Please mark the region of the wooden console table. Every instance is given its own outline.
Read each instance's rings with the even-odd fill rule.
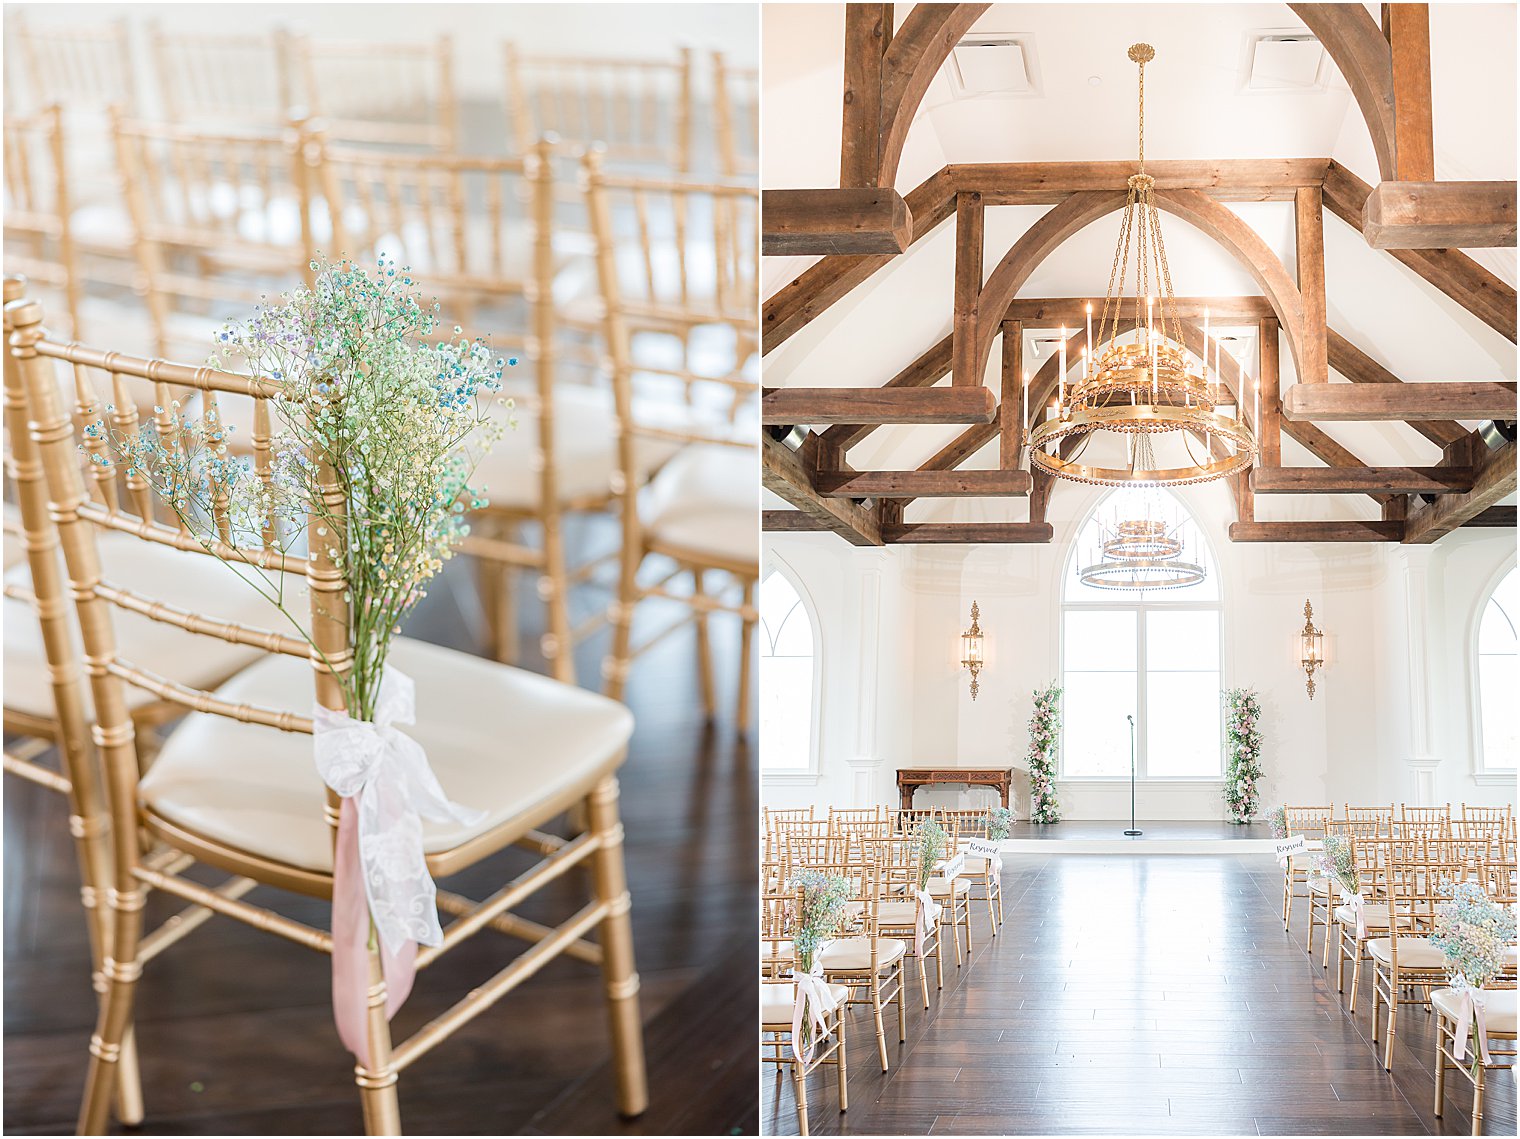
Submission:
[[[921,786],[936,784],[961,784],[969,786],[986,786],[995,788],[1000,794],[1002,807],[1008,807],[1013,771],[1012,767],[1003,769],[979,768],[942,768],[900,769],[897,773],[897,782],[903,810],[912,809],[914,792]]]

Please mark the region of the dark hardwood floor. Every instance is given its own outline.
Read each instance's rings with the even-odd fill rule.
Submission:
[[[620,783],[651,1091],[649,1112],[634,1122],[616,1117],[599,975],[593,966],[561,959],[410,1068],[399,1085],[403,1125],[415,1134],[754,1134],[757,1128],[755,919],[756,761],[752,742],[731,728],[739,636],[731,618],[712,623],[726,720],[707,728],[700,712],[690,631],[666,641],[635,665],[628,698],[638,724]],[[144,1134],[341,1134],[363,1130],[351,1064],[331,1025],[326,958],[219,917],[148,965],[138,994],[138,1033],[148,1114]],[[4,1012],[4,1131],[15,1134],[73,1131],[94,1017],[85,933],[61,799],[12,778],[5,779]],[[394,1025],[399,1036],[421,1025],[521,951],[522,944],[487,932],[467,942],[424,973]],[[480,643],[468,564],[459,560],[407,629],[413,635],[470,650]],[[510,850],[448,881],[449,888],[478,898],[499,885],[523,858]],[[579,884],[570,875],[522,913],[559,921],[575,909]],[[325,927],[326,905],[259,890],[251,898]],[[597,638],[577,654],[583,682],[598,677],[603,642]],[[530,601],[522,609],[524,643],[536,644],[542,610]],[[606,597],[589,591],[578,600],[577,620]],[[610,539],[609,530],[582,526],[585,543]],[[175,908],[157,897],[150,918]]]
[[[848,1027],[850,1110],[841,1116],[830,1071],[809,1080],[810,1121],[813,1134],[1079,1134],[1350,1135],[1469,1134],[1471,1091],[1460,1075],[1450,1072],[1444,1117],[1433,1117],[1433,1022],[1415,1005],[1401,1010],[1393,1073],[1385,1073],[1370,1041],[1370,980],[1366,976],[1356,1018],[1346,1016],[1333,979],[1304,953],[1302,902],[1291,935],[1282,932],[1279,871],[1270,855],[1028,855],[1005,858],[1005,923],[997,939],[988,938],[984,912],[975,916],[975,960],[961,971],[948,964],[946,986],[927,1013],[910,998],[907,1044],[889,1040],[892,1071],[883,1075],[876,1061],[867,1017],[854,1013]],[[795,1135],[796,1115],[790,1080],[762,1071],[762,1132]],[[1484,1123],[1485,1134],[1516,1134],[1514,1074],[1490,1073]]]

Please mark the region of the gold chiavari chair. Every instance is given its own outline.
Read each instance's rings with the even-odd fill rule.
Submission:
[[[1517,1054],[1517,993],[1512,984],[1507,987],[1485,987],[1483,991],[1485,1006],[1485,1026],[1491,1059],[1488,1064],[1473,1054],[1473,1046],[1463,1028],[1464,1053],[1462,1059],[1457,1059],[1456,1050],[1459,1029],[1458,996],[1452,989],[1440,988],[1432,992],[1430,1002],[1436,1016],[1434,1115],[1439,1119],[1443,1114],[1446,1096],[1446,1075],[1448,1068],[1458,1071],[1474,1086],[1471,1135],[1481,1136],[1487,1087],[1487,1071],[1509,1068],[1513,1070]],[[1509,1042],[1509,1048],[1502,1047],[1500,1042]]]
[[[970,900],[971,880],[958,873],[947,877],[944,864],[954,857],[959,847],[958,817],[955,812],[941,811],[937,819],[946,831],[946,847],[940,865],[929,879],[927,887],[929,893],[942,908],[942,921],[950,927],[957,969],[961,967],[964,959],[969,959],[972,947]],[[962,929],[965,937],[965,951],[963,956],[961,940]]]
[[[1002,920],[1002,898],[1001,879],[990,858],[967,853],[961,876],[968,882],[967,904],[974,900],[986,902],[991,936],[996,936]],[[987,839],[989,820],[987,812],[979,808],[944,812],[947,818],[953,820],[957,849],[964,852],[967,840],[972,838]],[[978,885],[981,889],[980,898],[970,892]]]
[[[163,116],[174,124],[225,128],[229,123],[273,131],[285,124],[302,101],[297,92],[289,33],[279,28],[263,34],[242,29],[234,36],[167,29],[155,20],[146,29]]]
[[[261,299],[311,279],[310,252],[332,236],[331,220],[313,207],[303,154],[307,139],[302,126],[277,131],[212,131],[169,124],[139,122],[117,115],[113,119],[119,166],[129,209],[141,289],[149,318],[145,336],[139,319],[124,320],[115,341],[143,354],[202,358],[224,321],[250,311]],[[251,408],[246,399],[223,401],[228,422],[238,427],[233,438],[247,438]]]
[[[811,822],[814,818],[814,808],[809,806],[804,808],[784,809],[775,809],[762,806],[762,824],[761,828],[762,858],[768,862],[779,858],[778,834],[780,828],[793,822]]]
[[[64,300],[62,308],[76,337],[81,326],[82,283],[73,234],[62,108],[56,103],[31,116],[5,116],[3,130],[4,164],[4,231],[6,271],[56,291]]]
[[[709,614],[735,613],[742,623],[737,722],[740,731],[748,730],[758,556],[755,410],[759,383],[749,371],[756,332],[755,269],[758,195],[751,189],[652,182],[603,173],[599,153],[591,152],[584,162],[618,417],[622,543],[618,595],[611,612],[612,645],[605,665],[608,695],[621,696],[632,660],[687,620],[695,623],[704,702],[709,718],[717,713],[707,628]],[[634,330],[658,324],[692,341],[700,337],[713,345],[711,367],[659,366],[634,352]],[[648,598],[674,600],[690,613],[636,646],[631,638],[635,609]],[[641,489],[639,440],[688,443]],[[640,582],[640,571],[651,555],[675,566],[653,583]],[[638,219],[634,232],[626,235],[614,226],[614,217]],[[708,589],[712,573],[732,583],[725,593]],[[654,256],[655,238],[668,256]],[[689,577],[689,590],[673,583]],[[613,208],[615,199],[632,211]]]
[[[1445,886],[1466,881],[1470,868],[1460,863],[1430,860],[1419,840],[1401,839],[1390,843],[1386,876],[1389,911],[1390,936],[1368,940],[1367,951],[1373,962],[1373,1040],[1377,1042],[1380,1005],[1388,1005],[1383,1067],[1391,1071],[1399,1004],[1416,1003],[1428,1006],[1430,991],[1446,982],[1446,956],[1427,939],[1435,929],[1435,911]]]
[[[865,858],[878,867],[880,896],[877,906],[877,929],[882,936],[902,939],[907,945],[905,959],[916,960],[924,1008],[929,1009],[928,958],[934,958],[936,973],[936,990],[943,990],[942,907],[938,901],[930,901],[924,921],[925,928],[921,941],[915,935],[924,908],[917,896],[921,844],[916,838],[896,836],[878,838],[864,843]]]
[[[1348,1009],[1354,1016],[1359,989],[1363,961],[1367,959],[1366,944],[1370,938],[1387,936],[1390,927],[1387,880],[1391,848],[1398,840],[1377,835],[1377,823],[1353,823],[1339,821],[1331,823],[1331,832],[1346,837],[1350,844],[1353,865],[1356,871],[1361,902],[1361,931],[1358,930],[1356,903],[1342,902],[1333,910],[1337,932],[1337,991],[1344,994],[1344,965],[1349,959],[1353,966]]]
[[[773,967],[784,955],[790,969],[790,936],[787,914],[800,911],[801,903],[797,891],[769,895],[763,899],[762,939],[767,948],[762,956],[761,1013],[761,1062],[776,1066],[778,1077],[783,1069],[790,1069],[796,1102],[800,1135],[809,1135],[806,1077],[823,1066],[834,1065],[841,1113],[847,1111],[847,1058],[843,1018],[849,989],[840,983],[827,986],[837,1006],[825,1016],[824,1035],[810,1041],[811,1047],[805,1055],[792,1037],[797,988],[795,981],[788,980]]]
[[[458,108],[451,41],[443,35],[433,40],[398,41],[316,40],[299,34],[291,39],[292,58],[311,118],[320,119],[328,137],[338,141],[376,146],[453,152],[459,148]]]
[[[1391,834],[1396,814],[1394,805],[1382,806],[1355,806],[1347,804],[1344,809],[1344,817],[1349,821],[1360,822],[1377,821],[1383,834]]]
[[[927,821],[942,821],[943,809],[936,807],[928,808],[890,808],[890,815],[892,822],[892,833],[897,834],[908,834],[914,832]]]
[[[729,64],[722,53],[716,51],[711,54],[714,92],[712,111],[714,118],[716,148],[719,173],[725,178],[734,179],[754,178],[758,173],[759,103],[758,68],[738,68]]]
[[[1411,806],[1401,804],[1397,828],[1399,834],[1404,836],[1437,838],[1449,836],[1451,832],[1451,810],[1449,805],[1433,806]]]
[[[777,848],[783,881],[788,880],[798,871],[843,862],[846,839],[834,831],[827,820],[798,820],[778,826]]]
[[[1461,807],[1461,819],[1466,822],[1479,823],[1497,823],[1508,824],[1514,820],[1514,811],[1510,805],[1496,806],[1489,806],[1469,805],[1464,802]]]
[[[605,149],[608,164],[621,168],[681,177],[691,171],[692,69],[690,49],[682,48],[675,59],[663,60],[554,56],[523,53],[511,42],[504,44],[505,92],[511,130],[519,152],[527,153],[537,138],[553,133],[580,152],[598,144]]]
[[[122,19],[95,25],[82,25],[74,20],[38,23],[18,13],[9,18],[8,37],[15,37],[26,74],[25,91],[36,93],[46,103],[59,103],[68,108],[100,112],[111,106],[135,108],[138,94],[128,24]]]
[[[1312,950],[1312,935],[1314,915],[1315,882],[1321,881],[1312,874],[1313,853],[1306,853],[1287,858],[1284,868],[1282,915],[1285,930],[1290,930],[1293,905],[1295,898],[1306,897],[1310,903],[1310,944]],[[1311,851],[1317,849],[1326,827],[1334,815],[1334,806],[1284,806],[1288,835],[1304,834]],[[1298,885],[1304,885],[1304,893],[1297,890]]]
[[[1322,969],[1327,969],[1333,944],[1339,949],[1340,938],[1337,929],[1341,922],[1341,910],[1351,910],[1351,904],[1344,899],[1345,888],[1327,874],[1329,893],[1325,895],[1324,908],[1329,911],[1326,917],[1326,932],[1322,953]],[[1374,821],[1332,820],[1325,825],[1324,837],[1336,836],[1347,839],[1378,837],[1380,827]],[[1311,898],[1311,940],[1317,900],[1318,895]],[[1339,905],[1334,902],[1336,898],[1341,898]]]
[[[853,915],[853,924],[846,934],[833,940],[822,952],[822,967],[826,981],[845,985],[851,992],[846,1004],[871,1007],[875,1034],[882,1071],[889,1070],[883,1011],[887,1004],[896,1002],[900,1043],[906,1040],[906,1021],[903,963],[909,945],[902,939],[881,935],[877,912],[882,899],[882,872],[879,862],[861,861],[819,867],[827,872],[842,875],[852,885],[846,911]]]
[[[84,642],[112,845],[107,911],[111,931],[102,970],[105,983],[79,1131],[102,1134],[123,1050],[132,1028],[135,984],[145,965],[199,924],[175,920],[143,936],[143,907],[147,890],[162,891],[322,952],[332,951],[332,934],[241,900],[255,883],[324,898],[332,889],[333,832],[343,809],[335,793],[325,791],[311,759],[309,702],[344,709],[338,672],[349,657],[345,581],[324,540],[309,555],[288,553],[275,532],[246,547],[216,499],[209,510],[222,540],[205,544],[184,530],[153,521],[146,481],[117,464],[101,430],[76,432],[57,395],[56,361],[102,372],[115,388],[147,380],[165,408],[178,390],[196,389],[213,419],[219,393],[252,396],[261,439],[269,439],[269,401],[280,389],[266,380],[55,342],[42,330],[39,305],[21,299],[6,305],[11,349],[25,384],[31,433],[41,453],[41,468],[21,472],[30,481],[44,476]],[[368,1062],[355,1070],[368,1133],[399,1134],[398,1075],[561,953],[602,966],[621,1112],[636,1116],[647,1103],[615,778],[633,725],[627,709],[569,686],[423,643],[397,639],[391,662],[416,679],[419,723],[410,734],[426,747],[445,792],[485,812],[479,823],[425,826],[428,871],[442,879],[511,844],[534,850],[542,859],[482,904],[441,889],[439,908],[456,915],[440,945],[418,953],[419,969],[487,926],[534,942],[532,947],[405,1041],[392,1042],[378,949],[369,950]],[[97,528],[182,550],[219,553],[247,572],[304,576],[312,598],[304,637],[240,625],[180,606],[172,577],[158,583],[168,597],[134,595],[102,580]],[[141,612],[191,634],[260,648],[265,657],[211,693],[147,672],[129,660],[112,605]],[[191,712],[169,736],[148,774],[141,776],[124,687],[141,686]],[[594,898],[557,927],[528,922],[509,910],[577,866],[590,867]],[[86,446],[99,487],[114,486],[105,503],[90,500],[79,467],[78,446]],[[567,840],[543,829],[564,813],[584,814],[589,827]],[[183,876],[198,861],[236,876],[215,888]],[[167,865],[142,858],[141,832],[177,854]],[[273,458],[266,442],[254,454],[256,478],[273,479]],[[336,490],[332,467],[311,455],[320,487]],[[500,741],[511,738],[515,757],[503,758]]]

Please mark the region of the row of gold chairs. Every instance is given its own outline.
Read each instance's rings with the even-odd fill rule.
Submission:
[[[87,481],[79,452],[97,454],[101,439],[82,430],[105,411],[129,430],[138,402],[252,400],[254,421],[267,439],[276,384],[266,378],[173,364],[57,339],[19,279],[5,280],[5,390],[9,461],[25,536],[25,580],[41,631],[61,769],[38,781],[68,797],[100,996],[80,1119],[80,1133],[103,1134],[112,1119],[133,1126],[145,1118],[136,1065],[134,997],[141,972],[214,915],[228,916],[321,953],[332,952],[333,934],[244,899],[258,885],[322,898],[332,895],[333,830],[344,807],[322,784],[311,761],[312,702],[343,708],[338,672],[347,662],[347,582],[322,541],[307,556],[287,551],[273,539],[205,548],[183,529],[155,518],[146,487],[118,462],[90,463]],[[425,839],[429,871],[441,880],[510,845],[531,850],[539,861],[480,902],[441,888],[438,904],[451,917],[441,945],[418,954],[423,970],[485,928],[527,942],[527,949],[405,1040],[392,1039],[378,950],[369,951],[368,1059],[354,1070],[367,1134],[400,1134],[399,1078],[408,1067],[561,954],[600,966],[610,1022],[619,1111],[637,1116],[647,1101],[616,777],[633,726],[621,704],[548,678],[402,637],[391,661],[416,680],[418,720],[413,733],[426,748],[446,794],[483,812],[479,823],[430,826]],[[567,874],[590,894],[548,925],[513,911]],[[276,606],[251,592],[208,555],[239,561],[300,617],[316,651],[290,630]],[[179,717],[145,769],[138,713],[149,704],[171,706]],[[144,904],[151,891],[179,898],[187,907],[153,930],[144,929]],[[196,866],[226,873],[225,881],[208,886]],[[270,474],[267,443],[257,451],[259,474]],[[71,387],[80,414],[72,416],[61,387]],[[7,619],[7,641],[22,632]]]
[[[1296,881],[1304,882],[1310,905],[1310,954],[1316,914],[1323,914],[1325,936],[1321,967],[1327,968],[1334,943],[1337,991],[1346,994],[1345,965],[1353,966],[1346,1013],[1355,1015],[1364,961],[1370,964],[1372,975],[1372,1039],[1381,1046],[1384,1069],[1392,1070],[1400,1006],[1416,1005],[1435,1015],[1435,1116],[1444,1113],[1447,1071],[1459,1070],[1473,1086],[1472,1134],[1481,1134],[1487,1073],[1516,1056],[1516,952],[1510,945],[1500,980],[1485,986],[1486,1027],[1491,1056],[1488,1062],[1466,1055],[1466,1027],[1460,1027],[1462,997],[1448,987],[1452,971],[1443,953],[1428,940],[1437,928],[1437,913],[1453,886],[1469,882],[1500,906],[1516,904],[1516,822],[1510,807],[1463,807],[1454,812],[1450,806],[1345,807],[1339,818],[1330,807],[1288,807],[1285,815],[1290,834],[1302,834],[1321,848],[1328,837],[1343,841],[1356,890],[1334,873],[1319,874],[1311,861],[1325,854],[1295,856],[1285,869],[1285,929]]]
[[[7,216],[7,261],[61,288],[75,338],[174,359],[204,352],[220,322],[310,275],[319,257],[335,251],[372,263],[381,256],[405,266],[467,333],[496,330],[492,346],[521,361],[510,382],[518,428],[513,440],[489,454],[479,475],[488,499],[466,549],[477,561],[491,651],[506,662],[516,658],[516,580],[534,573],[547,618],[541,649],[552,675],[574,681],[573,647],[610,621],[614,637],[603,669],[609,695],[621,696],[630,662],[678,625],[634,644],[633,609],[648,597],[675,598],[697,627],[706,711],[716,710],[707,630],[711,613],[738,613],[743,629],[738,723],[747,728],[756,564],[754,444],[758,202],[753,188],[609,173],[596,149],[580,157],[572,186],[583,202],[588,233],[566,232],[554,209],[564,180],[554,144],[541,140],[527,158],[484,158],[442,153],[413,154],[336,144],[311,123],[269,133],[221,133],[115,117],[113,130],[128,210],[122,224],[147,320],[116,304],[103,320],[86,304],[93,250],[75,237],[67,196],[7,190],[32,208]],[[572,627],[569,594],[608,559],[568,565],[563,531],[568,516],[618,512],[622,527],[615,601]],[[56,107],[37,121],[32,162],[6,164],[7,183],[44,169],[63,125]],[[248,439],[247,406],[230,401],[225,412]],[[657,555],[665,576],[651,583],[639,573]],[[7,150],[20,149],[29,134],[20,128],[6,131]],[[561,374],[589,361],[582,383],[562,382]],[[580,357],[568,349],[577,329],[588,334]]]
[[[934,989],[944,988],[944,935],[951,937],[957,969],[972,961],[972,901],[984,902],[991,936],[996,936],[1003,919],[999,860],[966,850],[971,839],[987,840],[988,814],[978,810],[896,810],[880,807],[832,809],[820,817],[812,808],[764,811],[762,862],[762,1061],[791,1071],[802,1135],[808,1133],[806,1076],[824,1064],[836,1066],[841,1112],[846,1111],[846,1015],[851,1007],[869,1011],[882,1071],[890,1068],[884,1012],[895,1004],[899,1042],[907,1039],[906,965],[915,962],[924,1009],[931,1007],[929,960],[934,960]],[[829,1036],[812,1052],[792,1039],[798,963],[791,939],[794,917],[802,903],[798,876],[808,870],[842,878],[848,885],[844,926],[824,948],[815,968],[840,1005],[829,1022]],[[925,824],[933,821],[945,829],[945,848],[928,881],[926,899],[918,896]]]
[[[335,138],[354,143],[453,151],[462,144],[453,44],[447,36],[411,41],[324,40],[282,29],[232,36],[179,30],[151,22],[145,30],[146,67],[140,68],[126,20],[91,26],[41,24],[17,16],[8,31],[25,85],[7,83],[7,105],[30,90],[73,110],[98,111],[114,106],[135,117],[149,112],[150,99],[138,72],[152,74],[157,114],[180,125],[273,129],[295,114],[325,119]],[[668,59],[601,58],[525,52],[510,41],[501,47],[503,107],[509,124],[503,135],[521,156],[530,153],[537,139],[552,133],[583,148],[599,143],[612,164],[681,175],[704,169],[732,178],[754,177],[758,142],[758,72],[735,66],[716,50],[709,55],[709,145],[705,154],[693,142],[697,122],[696,61],[691,48],[676,48]]]

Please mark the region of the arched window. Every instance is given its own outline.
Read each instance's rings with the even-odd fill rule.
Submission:
[[[1520,669],[1517,665],[1517,624],[1520,620],[1520,577],[1513,567],[1496,586],[1483,609],[1478,631],[1477,658],[1479,721],[1481,736],[1481,771],[1514,772],[1520,753],[1520,723],[1515,714],[1515,693],[1520,690]]]
[[[1166,492],[1120,490],[1105,496],[1078,533],[1064,577],[1061,638],[1063,682],[1062,774],[1064,778],[1128,778],[1130,767],[1130,727],[1127,715],[1135,718],[1136,772],[1141,779],[1204,779],[1221,777],[1223,769],[1221,677],[1222,610],[1218,569],[1198,528],[1182,503]],[[1104,542],[1113,538],[1119,521],[1161,523],[1164,537],[1181,543],[1182,551],[1170,560],[1163,548],[1159,562],[1188,562],[1204,571],[1202,580],[1182,587],[1123,590],[1097,587],[1084,579],[1084,570],[1105,562]]]
[[[760,762],[763,770],[801,772],[815,769],[817,661],[815,631],[812,616],[794,584],[783,573],[773,570],[762,582],[759,589],[760,671]]]

